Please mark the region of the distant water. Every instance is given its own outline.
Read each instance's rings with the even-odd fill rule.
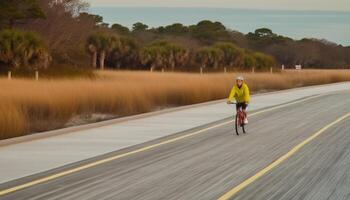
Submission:
[[[104,17],[104,21],[111,24],[118,23],[130,27],[136,22],[141,22],[153,27],[167,25],[178,22],[186,25],[195,24],[200,21],[206,19],[222,22],[228,28],[245,33],[251,32],[258,28],[265,27],[272,29],[276,33],[296,39],[309,38],[314,38],[325,39],[346,46],[350,46],[350,12],[316,11],[289,11],[267,10],[230,9],[220,8],[164,8],[142,7],[93,7],[89,9],[91,13],[98,14]]]

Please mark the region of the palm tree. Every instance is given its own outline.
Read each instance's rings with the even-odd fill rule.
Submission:
[[[18,30],[14,30],[5,30],[0,32],[0,60],[5,63],[9,64],[12,68],[19,68],[20,66],[27,67],[34,66],[34,65],[38,68],[42,67],[47,68],[49,64],[50,58],[49,54],[44,46],[43,42],[39,38],[38,36],[31,32],[23,32]]]
[[[187,61],[189,57],[189,53],[187,49],[178,44],[170,43],[166,41],[158,41],[145,48],[141,51],[141,59],[143,64],[151,66],[151,70],[159,67],[166,68],[170,67],[173,71],[175,67],[183,66]]]
[[[210,67],[216,70],[221,63],[223,59],[223,55],[224,53],[219,49],[211,47],[203,47],[196,52],[196,54],[195,58],[198,63],[201,64],[201,67],[206,68],[206,67]]]
[[[98,48],[98,41],[96,35],[92,35],[88,38],[87,45],[87,49],[91,54],[91,65],[93,68],[97,68],[97,64]]]
[[[22,55],[21,56],[22,62],[24,66],[28,66],[30,61],[33,57],[38,55],[41,50],[41,46],[42,46],[39,40],[35,36],[35,35],[29,33],[25,33],[25,41],[23,41],[23,45],[21,46],[22,50],[21,51]]]
[[[24,42],[23,34],[18,31],[12,30],[5,30],[0,33],[0,60],[5,63],[9,64],[10,66],[14,68],[18,68],[20,66],[22,47],[23,49],[23,40]]]
[[[139,47],[137,43],[134,39],[127,37],[121,37],[118,44],[113,48],[111,58],[114,65],[118,68],[122,66],[124,66],[124,67],[136,64],[139,56]]]
[[[100,34],[99,40],[100,38],[99,45],[100,43],[99,53],[100,51],[99,56],[99,65],[101,70],[104,70],[104,65],[106,56],[106,52],[107,52],[110,46],[109,39],[107,36],[101,35]]]
[[[97,56],[99,59],[99,66],[101,70],[103,70],[105,66],[105,62],[107,54],[111,52],[114,47],[118,45],[119,41],[118,40],[115,36],[106,34],[104,33],[95,33],[89,37],[87,43],[87,47],[88,51],[92,54],[92,67],[96,68],[97,66]]]
[[[214,48],[220,49],[223,53],[223,65],[227,66],[228,67],[240,67],[243,65],[244,59],[244,51],[234,45],[233,43],[219,42],[221,43],[216,43],[214,46]]]
[[[158,67],[164,66],[164,61],[163,56],[164,52],[165,52],[163,47],[157,46],[148,46],[150,47],[146,47],[141,51],[140,55],[142,64],[147,65],[149,65],[151,70],[153,70]]]
[[[175,67],[183,67],[187,62],[189,58],[189,51],[185,48],[184,47],[177,44],[170,44],[169,43],[168,48],[170,52],[170,56],[169,59],[171,68],[173,71]]]

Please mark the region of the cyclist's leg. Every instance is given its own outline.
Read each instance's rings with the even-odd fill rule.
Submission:
[[[242,105],[242,109],[245,116],[245,120],[244,121],[246,125],[248,123],[247,112],[248,104],[244,103]]]
[[[244,103],[243,102],[241,106],[242,108],[242,109],[246,115],[247,107],[248,109],[248,104]]]
[[[236,106],[236,111],[238,112],[241,107],[243,110],[243,104],[241,103],[237,103]]]

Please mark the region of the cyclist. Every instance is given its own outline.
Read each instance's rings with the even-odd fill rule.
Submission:
[[[236,85],[234,85],[230,93],[227,103],[233,102],[231,101],[234,99],[235,99],[237,103],[236,106],[236,110],[242,109],[245,115],[245,118],[244,123],[247,124],[248,122],[246,111],[248,105],[250,100],[250,93],[249,89],[247,85],[244,81],[244,79],[242,76],[238,76],[236,79]]]

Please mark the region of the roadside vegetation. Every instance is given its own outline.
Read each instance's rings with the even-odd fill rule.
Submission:
[[[101,16],[88,13],[89,4],[82,0],[1,0],[0,5],[0,73],[4,74],[10,70],[22,75],[28,74],[32,75],[34,70],[45,71],[49,68],[53,69],[55,76],[66,75],[73,71],[78,76],[86,71],[97,69],[157,70],[190,71],[197,71],[202,67],[209,71],[222,71],[223,68],[247,71],[256,70],[267,71],[272,67],[279,67],[283,64],[287,69],[299,64],[307,68],[350,68],[350,48],[341,46],[325,40],[313,39],[294,40],[277,34],[266,28],[260,28],[247,34],[226,28],[222,23],[204,20],[192,25],[187,26],[179,23],[158,27],[152,27],[137,21],[130,29],[116,22],[112,24],[106,24]]]
[[[47,130],[51,130],[64,127],[71,123],[73,119],[80,118],[87,119],[92,118],[94,114],[115,118],[157,110],[165,108],[192,104],[226,98],[234,82],[235,73],[214,73],[201,75],[192,73],[168,73],[119,71],[121,72],[99,71],[94,78],[68,79],[44,79],[37,81],[26,79],[18,79],[8,80],[4,78],[0,79],[1,88],[0,93],[0,139],[9,138]],[[306,70],[304,71],[286,71],[272,74],[268,73],[243,73],[253,93],[271,91],[311,85],[330,83],[344,81],[350,81],[350,70]]]

